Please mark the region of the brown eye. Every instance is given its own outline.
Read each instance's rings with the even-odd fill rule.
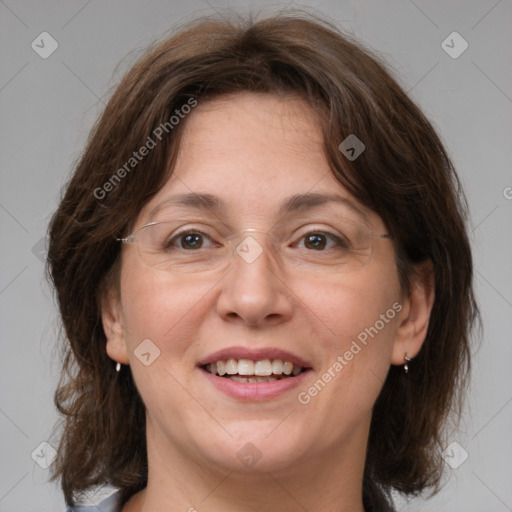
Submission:
[[[205,240],[211,240],[209,236],[199,231],[185,231],[169,239],[165,246],[167,250],[178,249],[187,250],[187,251],[200,249],[204,248]]]
[[[301,236],[301,241],[304,240],[304,248],[314,251],[322,252],[326,249],[331,249],[335,248],[340,249],[347,249],[351,246],[347,241],[331,233],[317,232],[311,232]]]
[[[325,235],[319,234],[308,234],[305,238],[305,244],[306,248],[317,249],[324,249],[327,243]]]
[[[196,249],[202,245],[202,235],[197,233],[192,233],[194,234],[189,234],[183,235],[180,237],[180,241],[182,241],[182,248],[189,249],[187,248]]]

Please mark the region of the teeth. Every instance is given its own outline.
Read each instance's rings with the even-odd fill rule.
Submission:
[[[258,376],[268,376],[272,375],[273,371],[272,370],[272,363],[267,359],[265,360],[257,361],[254,365],[254,374]]]
[[[238,371],[238,363],[233,359],[228,359],[225,364],[225,372],[229,375],[233,375],[237,373]]]
[[[272,363],[272,370],[273,374],[280,375],[282,374],[283,366],[283,362],[280,360],[273,360]]]
[[[259,376],[251,377],[247,378],[247,377],[230,376],[229,379],[235,381],[235,382],[246,383],[251,383],[272,382],[273,382],[279,379],[269,377],[263,377]]]
[[[236,382],[248,382],[248,380],[247,378],[243,378],[235,376],[232,376],[228,378]]]
[[[244,359],[240,359],[238,363],[238,374],[241,375],[254,375],[254,363],[252,360]]]
[[[289,375],[292,373],[293,369],[293,364],[289,362],[285,362],[283,365],[283,372],[285,375]]]
[[[222,376],[226,374],[225,364],[224,361],[218,361],[216,364],[216,368],[218,375]]]
[[[271,361],[269,359],[254,361],[247,359],[236,360],[231,358],[225,361],[221,360],[206,365],[205,369],[214,375],[224,376],[238,382],[271,382],[279,379],[273,377],[283,375],[288,376],[292,375],[295,376],[299,375],[304,369],[300,366],[294,366],[291,362],[276,359]]]

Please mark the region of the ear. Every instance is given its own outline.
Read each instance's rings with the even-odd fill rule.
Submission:
[[[405,354],[412,359],[417,356],[425,340],[435,296],[435,287],[434,272],[431,260],[417,265],[411,284],[411,290],[409,296],[403,299],[403,309],[400,316],[401,316],[400,324],[397,330],[393,347],[391,361],[395,365],[402,365],[406,362],[404,358]]]
[[[101,307],[102,321],[103,327],[106,337],[106,349],[107,353],[111,359],[122,364],[129,364],[128,352],[126,344],[125,331],[123,320],[121,303],[117,293],[111,290],[104,294]]]

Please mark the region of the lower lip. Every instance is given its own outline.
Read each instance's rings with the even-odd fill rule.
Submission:
[[[231,379],[214,375],[200,367],[200,370],[211,383],[218,389],[224,393],[234,398],[247,401],[254,401],[271,399],[279,396],[301,384],[311,371],[307,370],[297,376],[282,379],[272,382],[250,383],[243,383],[232,381]]]

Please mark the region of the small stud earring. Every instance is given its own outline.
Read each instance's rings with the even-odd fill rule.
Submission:
[[[117,362],[116,367],[116,372],[120,372],[121,367],[121,363]]]
[[[407,374],[409,370],[409,368],[408,364],[411,360],[412,359],[407,356],[407,352],[406,354],[405,352],[404,357],[405,362],[404,367],[404,372]]]

